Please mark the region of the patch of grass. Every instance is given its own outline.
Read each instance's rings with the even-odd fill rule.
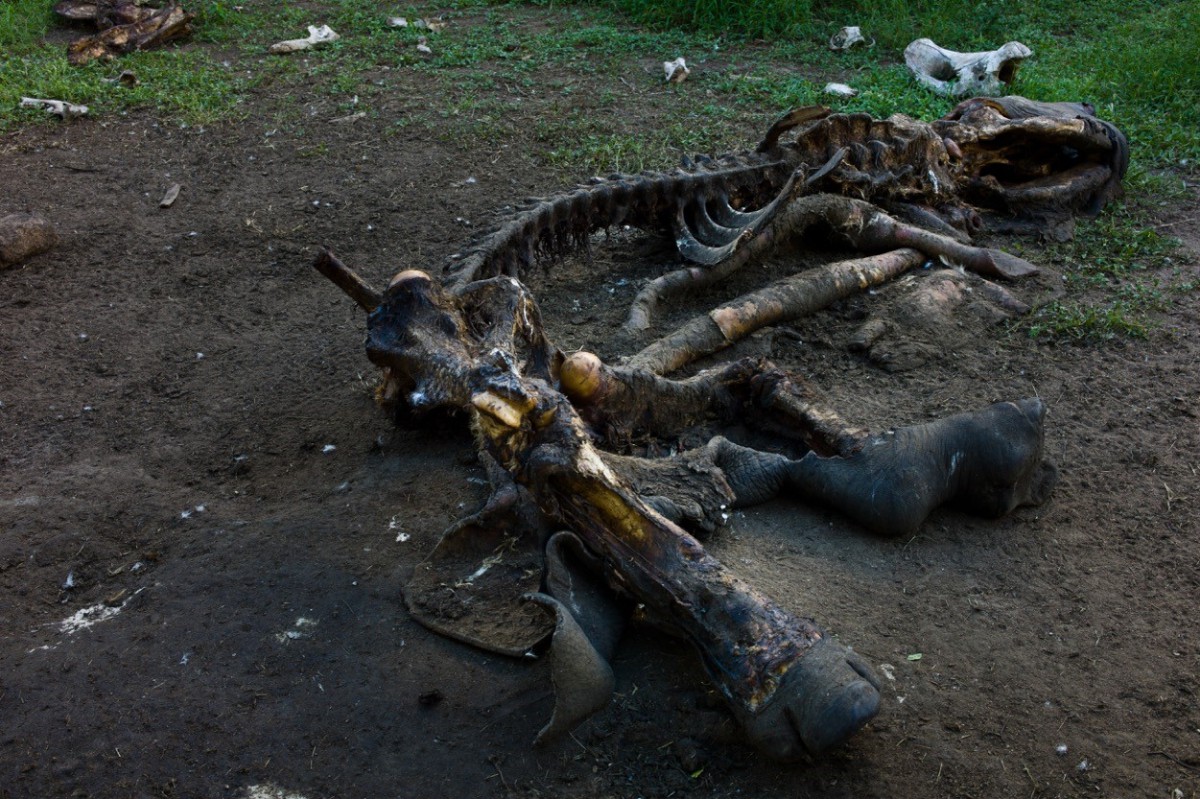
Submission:
[[[30,0],[6,0],[0,7],[0,42],[4,53],[0,57],[0,131],[26,124],[48,123],[44,112],[18,108],[21,96],[57,99],[89,106],[92,117],[142,108],[152,109],[165,119],[191,124],[208,124],[222,119],[237,118],[244,93],[261,80],[277,75],[283,62],[257,64],[252,73],[217,61],[208,50],[193,43],[125,55],[115,62],[92,62],[78,68],[67,63],[65,46],[48,44],[43,40],[49,30],[59,24],[51,10],[52,4]],[[215,0],[201,0],[187,6],[197,14],[195,42],[244,42],[271,23],[271,18],[251,11],[235,12],[229,4]],[[132,70],[140,80],[136,87],[123,87],[108,80],[124,70]]]
[[[1122,203],[1098,219],[1080,224],[1074,241],[1047,248],[1046,257],[1063,271],[1068,293],[1073,299],[1055,301],[1038,310],[1029,321],[1028,330],[1032,337],[1076,341],[1102,341],[1122,337],[1146,337],[1157,325],[1156,316],[1170,306],[1172,294],[1195,290],[1196,280],[1183,277],[1179,266],[1187,261],[1178,241],[1162,234],[1148,222],[1146,207]],[[1156,177],[1154,183],[1164,182]]]
[[[45,34],[53,22],[52,4],[36,0],[5,0],[0,6],[0,51],[17,52],[35,45]]]
[[[681,28],[715,34],[756,37],[769,37],[789,34],[798,27],[810,21],[813,12],[809,0],[741,0],[735,3],[724,0],[611,0],[607,4],[623,13],[634,23],[656,30],[668,30]],[[550,0],[540,0],[539,5],[551,5]]]
[[[1153,327],[1147,320],[1145,309],[1137,304],[1118,299],[1096,305],[1073,301],[1055,301],[1038,310],[1028,329],[1032,338],[1051,338],[1076,342],[1094,342],[1109,341],[1120,337],[1147,338]]]
[[[20,124],[46,120],[47,116],[41,110],[18,109],[20,96],[60,99],[90,106],[92,116],[144,107],[155,108],[164,118],[191,124],[206,124],[235,115],[244,89],[251,81],[245,76],[214,62],[201,52],[169,49],[153,52],[131,54],[118,65],[94,63],[81,67],[69,66],[61,49],[44,45],[27,53],[23,59],[6,62],[0,73],[0,131]],[[129,88],[109,81],[122,69],[133,70],[139,79],[139,85]]]

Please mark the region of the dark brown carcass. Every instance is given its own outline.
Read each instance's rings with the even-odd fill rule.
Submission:
[[[810,313],[932,259],[1005,280],[1035,273],[1035,266],[998,250],[974,247],[970,235],[985,227],[1033,227],[1066,233],[1075,214],[1097,212],[1118,190],[1128,157],[1124,137],[1083,106],[1003,99],[967,101],[937,123],[831,114],[822,108],[798,109],[778,121],[754,151],[689,162],[669,173],[598,179],[573,191],[529,204],[447,263],[438,280],[419,270],[402,272],[380,293],[325,251],[315,265],[368,313],[367,356],[383,370],[379,397],[410,415],[448,409],[469,414],[495,493],[483,511],[449,530],[435,553],[446,563],[499,562],[523,540],[545,558],[545,577],[525,582],[529,604],[509,611],[514,627],[504,635],[478,625],[465,607],[447,608],[440,593],[456,567],[414,575],[405,596],[417,619],[435,629],[498,651],[519,655],[553,631],[551,656],[559,703],[542,739],[569,729],[606,702],[613,685],[608,662],[617,616],[604,596],[610,591],[635,601],[649,619],[690,640],[751,741],[775,758],[791,759],[841,744],[879,710],[878,682],[861,657],[729,572],[693,537],[720,528],[733,508],[767,500],[782,491],[834,506],[874,532],[893,534],[915,530],[931,510],[947,502],[989,517],[1046,500],[1055,470],[1041,458],[1044,405],[1037,399],[1020,400],[878,435],[849,427],[806,382],[762,360],[741,359],[680,379],[670,374],[762,327]],[[656,305],[689,287],[716,283],[786,239],[813,228],[873,255],[828,265],[775,283],[704,314],[615,365],[583,352],[566,357],[549,340],[521,272],[539,259],[556,257],[615,224],[671,233],[688,265],[652,281],[636,300],[628,327],[644,329]],[[703,422],[747,424],[785,435],[807,454],[795,459],[750,449],[721,437],[671,458],[636,458],[622,445],[635,435],[673,441]]]

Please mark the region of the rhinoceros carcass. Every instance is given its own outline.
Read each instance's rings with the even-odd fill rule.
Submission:
[[[868,663],[810,619],[780,605],[710,554],[700,539],[725,525],[731,510],[781,496],[829,505],[877,534],[908,535],[942,504],[990,517],[1046,500],[1056,474],[1042,459],[1044,405],[1036,398],[1004,403],[912,427],[873,433],[847,425],[802,378],[757,357],[741,358],[681,377],[681,371],[764,328],[799,318],[936,261],[962,271],[963,289],[986,295],[987,278],[1009,281],[1036,275],[1039,268],[1001,250],[972,245],[971,234],[1005,216],[1009,221],[1057,219],[1098,210],[1118,188],[1129,153],[1123,135],[1082,106],[1005,99],[966,102],[938,123],[833,114],[823,107],[796,109],[775,123],[755,150],[687,161],[676,171],[604,178],[548,198],[535,198],[448,260],[440,275],[405,269],[379,292],[326,251],[314,265],[367,313],[367,355],[384,373],[378,397],[404,419],[445,411],[468,416],[494,493],[482,511],[452,527],[409,582],[404,597],[415,618],[433,630],[499,652],[522,657],[549,637],[557,709],[540,740],[563,734],[605,704],[615,682],[607,659],[616,640],[612,596],[634,605],[642,617],[689,640],[749,741],[777,760],[809,756],[846,742],[879,711],[880,689]],[[687,265],[653,280],[635,299],[638,335],[647,328],[651,307],[720,281],[807,230],[871,255],[835,262],[771,283],[698,316],[615,364],[587,352],[564,353],[551,342],[524,276],[535,263],[587,245],[591,233],[618,226],[670,233]],[[714,435],[705,446],[681,451],[684,440],[740,427],[770,432],[783,452],[763,452]],[[659,442],[640,456],[630,449],[638,442]]]

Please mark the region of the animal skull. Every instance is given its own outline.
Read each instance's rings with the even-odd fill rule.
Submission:
[[[846,26],[841,29],[830,39],[829,44],[831,50],[838,51],[848,50],[855,45],[860,43],[870,45],[874,43],[873,38],[869,44],[867,40],[863,35],[860,28],[856,26]]]
[[[942,48],[928,38],[914,40],[905,50],[905,62],[919,81],[940,94],[954,96],[995,96],[1004,93],[1003,84],[1011,83],[1022,60],[1031,56],[1033,52],[1020,42],[1012,41],[993,51],[966,53],[959,53]]]

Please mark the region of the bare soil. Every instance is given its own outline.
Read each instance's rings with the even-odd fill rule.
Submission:
[[[187,130],[140,114],[23,130],[0,139],[0,212],[38,211],[59,227],[61,245],[0,277],[0,797],[734,797],[1195,797],[1200,795],[1200,553],[1198,381],[1200,299],[1181,293],[1152,338],[1081,347],[1042,344],[984,314],[961,314],[946,331],[902,338],[903,368],[848,351],[846,339],[893,289],[862,297],[750,344],[816,381],[849,420],[880,429],[1035,394],[1049,403],[1047,449],[1063,476],[1049,504],[994,522],[941,510],[910,540],[880,540],[825,510],[782,501],[740,512],[709,545],[718,557],[789,608],[814,617],[886,673],[884,709],[848,746],[814,764],[774,765],[745,745],[685,644],[634,627],[617,653],[618,693],[611,705],[562,742],[534,750],[530,744],[552,708],[547,664],[490,655],[427,632],[407,616],[399,588],[449,525],[483,503],[487,485],[463,424],[398,429],[372,402],[374,372],[361,350],[366,320],[350,301],[308,267],[320,242],[378,284],[400,268],[437,268],[497,207],[566,185],[519,122],[488,143],[390,124],[419,105],[422,78],[395,71],[376,100],[379,115],[342,123],[331,99],[268,88],[253,99],[262,114],[242,123]],[[666,246],[620,236],[597,243],[595,258],[560,264],[529,278],[560,345],[619,355],[637,344],[613,335],[639,285],[670,261]],[[650,130],[670,117],[647,79],[645,92],[621,89],[631,130]],[[790,267],[788,257],[663,317],[663,328]],[[1199,242],[1193,204],[1163,219],[1194,253]],[[561,96],[529,92],[523,105],[528,121],[557,110]],[[271,114],[303,113],[305,127],[271,124]],[[589,75],[578,94],[603,91],[611,77]],[[158,203],[173,182],[183,189],[169,210]],[[1047,287],[1036,282],[1011,288],[1026,299]],[[759,121],[743,122],[749,145]]]

